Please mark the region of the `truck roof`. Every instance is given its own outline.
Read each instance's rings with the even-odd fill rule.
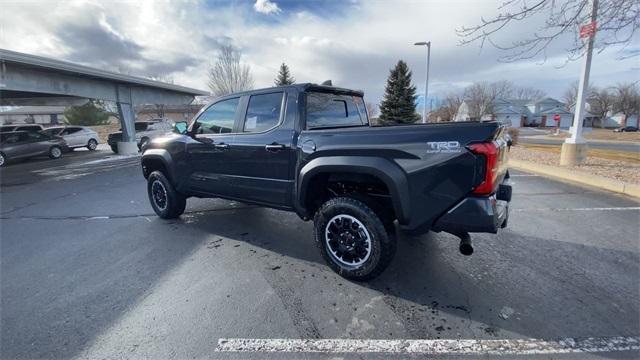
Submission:
[[[271,87],[267,88],[255,89],[239,92],[218,97],[215,99],[222,98],[230,97],[232,96],[245,95],[267,91],[269,90],[294,88],[300,91],[309,91],[328,92],[345,94],[346,95],[363,96],[364,92],[360,90],[355,90],[344,88],[332,86],[313,84],[315,83],[300,83],[296,84],[281,86]]]

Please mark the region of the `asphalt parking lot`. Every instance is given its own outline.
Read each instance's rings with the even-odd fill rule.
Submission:
[[[640,204],[635,200],[599,190],[571,185],[525,173],[513,172],[514,196],[509,227],[498,235],[473,235],[476,253],[468,258],[457,253],[457,238],[443,233],[412,237],[400,233],[397,257],[381,277],[368,283],[351,283],[334,274],[323,262],[312,240],[312,224],[303,222],[293,214],[221,200],[189,199],[187,213],[176,221],[157,219],[147,201],[146,188],[137,157],[120,157],[107,152],[77,152],[55,162],[45,159],[10,165],[0,170],[0,267],[1,355],[2,359],[61,358],[224,358],[322,358],[328,355],[309,352],[310,347],[322,345],[321,339],[338,339],[334,346],[348,348],[355,344],[349,340],[376,340],[363,346],[389,348],[399,345],[396,341],[458,339],[489,341],[533,338],[551,340],[595,338],[603,344],[590,353],[541,352],[536,358],[639,358],[638,348],[615,352],[615,341],[635,342],[640,336]],[[440,357],[438,353],[419,352],[408,354],[393,350],[375,354],[347,352],[328,354],[330,358]],[[513,357],[527,352],[511,346]],[[470,353],[473,359],[484,352]],[[277,347],[273,339],[283,339]]]

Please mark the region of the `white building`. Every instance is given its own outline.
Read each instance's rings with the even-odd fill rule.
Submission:
[[[499,99],[494,101],[492,113],[483,115],[479,120],[483,121],[494,120],[515,127],[529,126],[552,127],[556,127],[557,123],[554,119],[558,116],[560,119],[559,124],[560,128],[567,129],[572,125],[573,117],[573,113],[566,110],[565,104],[553,98],[546,98],[536,101],[531,100]],[[453,121],[463,121],[478,120],[470,116],[469,104],[463,101]],[[586,122],[588,127],[590,122]],[[590,114],[586,116],[589,118]]]

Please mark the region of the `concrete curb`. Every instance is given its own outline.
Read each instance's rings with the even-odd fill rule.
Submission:
[[[559,179],[573,182],[627,195],[638,198],[640,198],[640,185],[632,184],[610,179],[600,176],[578,172],[557,166],[544,165],[521,160],[509,159],[509,166],[519,170],[522,170]]]
[[[623,145],[636,145],[640,144],[640,142],[631,140],[613,140],[591,139],[586,139],[587,144],[592,143],[618,144]],[[520,138],[527,139],[532,139],[553,140],[563,141],[567,138],[547,135],[527,135],[525,136],[520,136]],[[553,145],[551,144],[538,144],[541,145]],[[528,143],[534,145],[537,143]]]

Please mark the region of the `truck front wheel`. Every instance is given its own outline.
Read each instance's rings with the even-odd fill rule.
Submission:
[[[186,198],[177,192],[161,171],[153,171],[148,178],[148,194],[149,200],[154,211],[158,216],[164,219],[171,219],[179,217],[184,212],[186,205]]]
[[[314,219],[314,237],[323,257],[330,267],[341,276],[351,280],[362,281],[375,278],[386,268],[394,256],[396,248],[396,242],[392,232],[386,230],[384,224],[375,212],[361,201],[346,197],[338,197],[325,202],[316,213]]]

